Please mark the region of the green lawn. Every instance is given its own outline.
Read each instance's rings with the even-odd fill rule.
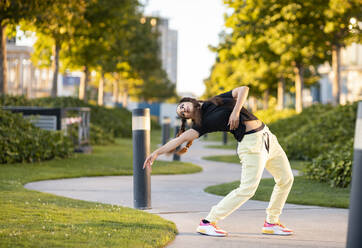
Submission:
[[[225,145],[221,144],[221,143],[220,141],[220,145],[209,145],[205,146],[208,148],[219,149],[227,149],[236,150],[237,148],[237,143],[233,141],[231,142],[229,142]]]
[[[132,175],[132,139],[117,139],[117,144],[110,146],[95,146],[93,154],[77,154],[71,158],[62,160],[58,159],[34,164],[10,164],[0,165],[0,247],[163,247],[175,238],[177,231],[176,226],[172,222],[165,220],[158,216],[129,208],[69,199],[25,189],[23,185],[28,182],[49,179],[88,176],[115,175]],[[167,163],[157,161],[154,165],[152,174],[168,174],[191,173],[202,171],[200,167],[186,163]],[[159,142],[156,138],[152,138],[152,148]]]
[[[203,159],[213,161],[223,162],[234,163],[240,163],[240,160],[236,152],[235,151],[235,155],[227,155],[211,156],[203,157]]]
[[[332,188],[327,183],[323,183],[307,179],[305,176],[296,176],[294,182],[293,187],[289,195],[287,202],[289,203],[324,206],[330,207],[347,208],[349,207],[349,198],[350,188]],[[274,179],[262,179],[255,196],[251,199],[265,201],[269,201],[274,184]],[[240,183],[238,180],[234,182],[211,186],[205,189],[206,192],[224,196],[234,189],[238,187]],[[211,156],[203,159],[226,162],[239,163],[239,159],[237,155],[233,156]],[[299,161],[291,161],[291,166],[293,169],[302,170],[305,162]]]
[[[237,154],[235,152],[235,155],[225,155],[213,156],[209,156],[203,157],[203,159],[213,161],[223,162],[234,163],[240,163],[240,160]],[[292,168],[297,170],[302,171],[306,162],[302,161],[291,161],[291,166]]]

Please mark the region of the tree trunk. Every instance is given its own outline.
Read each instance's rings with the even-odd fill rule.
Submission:
[[[253,96],[251,100],[251,106],[252,104],[251,108],[252,112],[256,112],[258,108],[257,103],[257,98]]]
[[[58,84],[58,80],[59,62],[59,57],[60,45],[59,41],[56,40],[55,42],[55,46],[53,51],[54,57],[52,66],[53,74],[52,86],[51,97],[56,97],[58,93],[57,82]]]
[[[122,100],[122,107],[126,108],[128,104],[128,100],[127,102],[128,98],[128,91],[126,90],[123,91]]]
[[[104,90],[104,74],[102,71],[101,76],[101,78],[99,83],[98,92],[98,105],[103,106],[103,102]]]
[[[269,89],[268,89],[264,91],[263,96],[263,109],[268,109],[269,105],[268,107],[269,97]]]
[[[118,87],[118,81],[114,81],[116,82],[113,82],[113,101],[115,106],[117,105],[118,101],[118,90],[119,92]]]
[[[302,95],[304,79],[303,76],[303,66],[302,66],[298,64],[295,67],[294,65],[295,81],[295,92],[296,90],[295,99],[295,108],[297,113],[298,113],[302,112],[303,108],[303,104]]]
[[[4,95],[8,93],[7,71],[7,64],[6,45],[6,35],[5,33],[6,29],[6,25],[1,25],[0,30],[0,95]],[[1,24],[1,20],[0,22]]]
[[[333,105],[338,105],[340,102],[340,77],[340,48],[342,48],[338,45],[333,45],[332,50],[332,67],[334,75],[333,82],[332,93],[333,91]]]
[[[285,92],[285,78],[283,77],[281,77],[279,82],[278,82],[277,99],[278,99],[277,108],[279,110],[283,110],[285,106],[284,96]]]
[[[89,78],[89,71],[87,66],[84,66],[83,77],[81,83],[80,81],[79,94],[79,99],[80,99],[86,102],[87,100],[87,89]]]

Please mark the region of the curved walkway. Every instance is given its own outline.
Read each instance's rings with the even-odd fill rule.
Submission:
[[[328,208],[322,207],[286,204],[281,218],[283,223],[295,230],[295,235],[287,237],[267,236],[260,233],[265,216],[265,209],[268,203],[250,200],[226,219],[219,222],[220,226],[229,232],[229,236],[225,238],[217,238],[198,235],[195,230],[201,218],[206,216],[208,212],[222,197],[203,192],[205,187],[221,183],[240,180],[241,166],[237,164],[207,161],[200,158],[204,156],[235,154],[236,151],[205,148],[205,144],[212,144],[212,142],[195,141],[190,151],[182,157],[182,161],[194,163],[202,167],[203,171],[195,174],[177,175],[153,175],[151,180],[152,204],[152,209],[145,211],[159,215],[174,222],[180,232],[168,247],[177,248],[193,247],[197,248],[210,247],[251,247],[345,247],[348,211],[347,209]],[[25,188],[77,199],[133,207],[133,176],[109,176],[107,177],[98,177],[52,180],[29,183],[25,185]],[[272,177],[265,170],[262,177]],[[167,156],[159,159],[168,160]]]

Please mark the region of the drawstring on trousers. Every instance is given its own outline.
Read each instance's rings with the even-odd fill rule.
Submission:
[[[269,133],[265,132],[264,131],[263,136],[262,143],[264,143],[266,149],[269,154],[269,143],[270,145],[269,138]]]

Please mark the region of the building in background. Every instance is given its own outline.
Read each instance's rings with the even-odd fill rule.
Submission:
[[[50,96],[51,92],[53,76],[53,72],[51,68],[39,68],[32,64],[31,60],[30,60],[33,50],[32,46],[20,46],[16,44],[16,39],[14,38],[7,41],[7,52],[8,74],[8,94],[13,95],[24,95],[30,98],[45,97]],[[78,92],[79,84],[82,73],[80,72],[68,72],[63,75],[59,72],[58,77],[58,96],[77,96]]]
[[[146,22],[147,18],[150,21],[151,25],[156,26],[159,33],[160,60],[161,60],[163,70],[166,72],[170,81],[177,86],[177,63],[178,41],[178,31],[169,28],[169,19],[160,17],[156,11],[150,16],[142,18],[140,22]],[[150,108],[151,115],[158,117],[159,123],[165,117],[170,117],[173,126],[176,121],[176,114],[175,110],[177,105],[175,104],[163,103],[158,103],[158,102],[150,104],[145,102],[135,102],[128,100],[127,109],[131,110],[137,108]]]
[[[33,65],[30,59],[33,48],[30,46],[22,46],[16,45],[15,39],[12,39],[7,42],[8,84],[8,94],[13,95],[24,95],[30,98],[43,97],[50,96],[51,92],[53,73],[51,68],[39,68]],[[62,78],[59,73],[58,83]]]
[[[173,84],[177,84],[177,62],[178,40],[178,31],[169,28],[169,21],[167,18],[157,17],[158,21],[157,26],[160,33],[159,41],[160,47],[160,56],[162,63],[162,68],[166,71],[168,76],[170,80]]]
[[[347,47],[342,49],[341,50],[340,86],[341,94],[340,98],[341,100],[341,104],[362,100],[362,44],[354,43]],[[305,89],[303,92],[303,97],[304,105],[308,106],[314,102],[319,102],[324,104],[333,102],[333,96],[332,89],[334,74],[331,66],[328,62],[318,67],[318,71],[321,76],[318,86],[313,86],[309,89]]]

